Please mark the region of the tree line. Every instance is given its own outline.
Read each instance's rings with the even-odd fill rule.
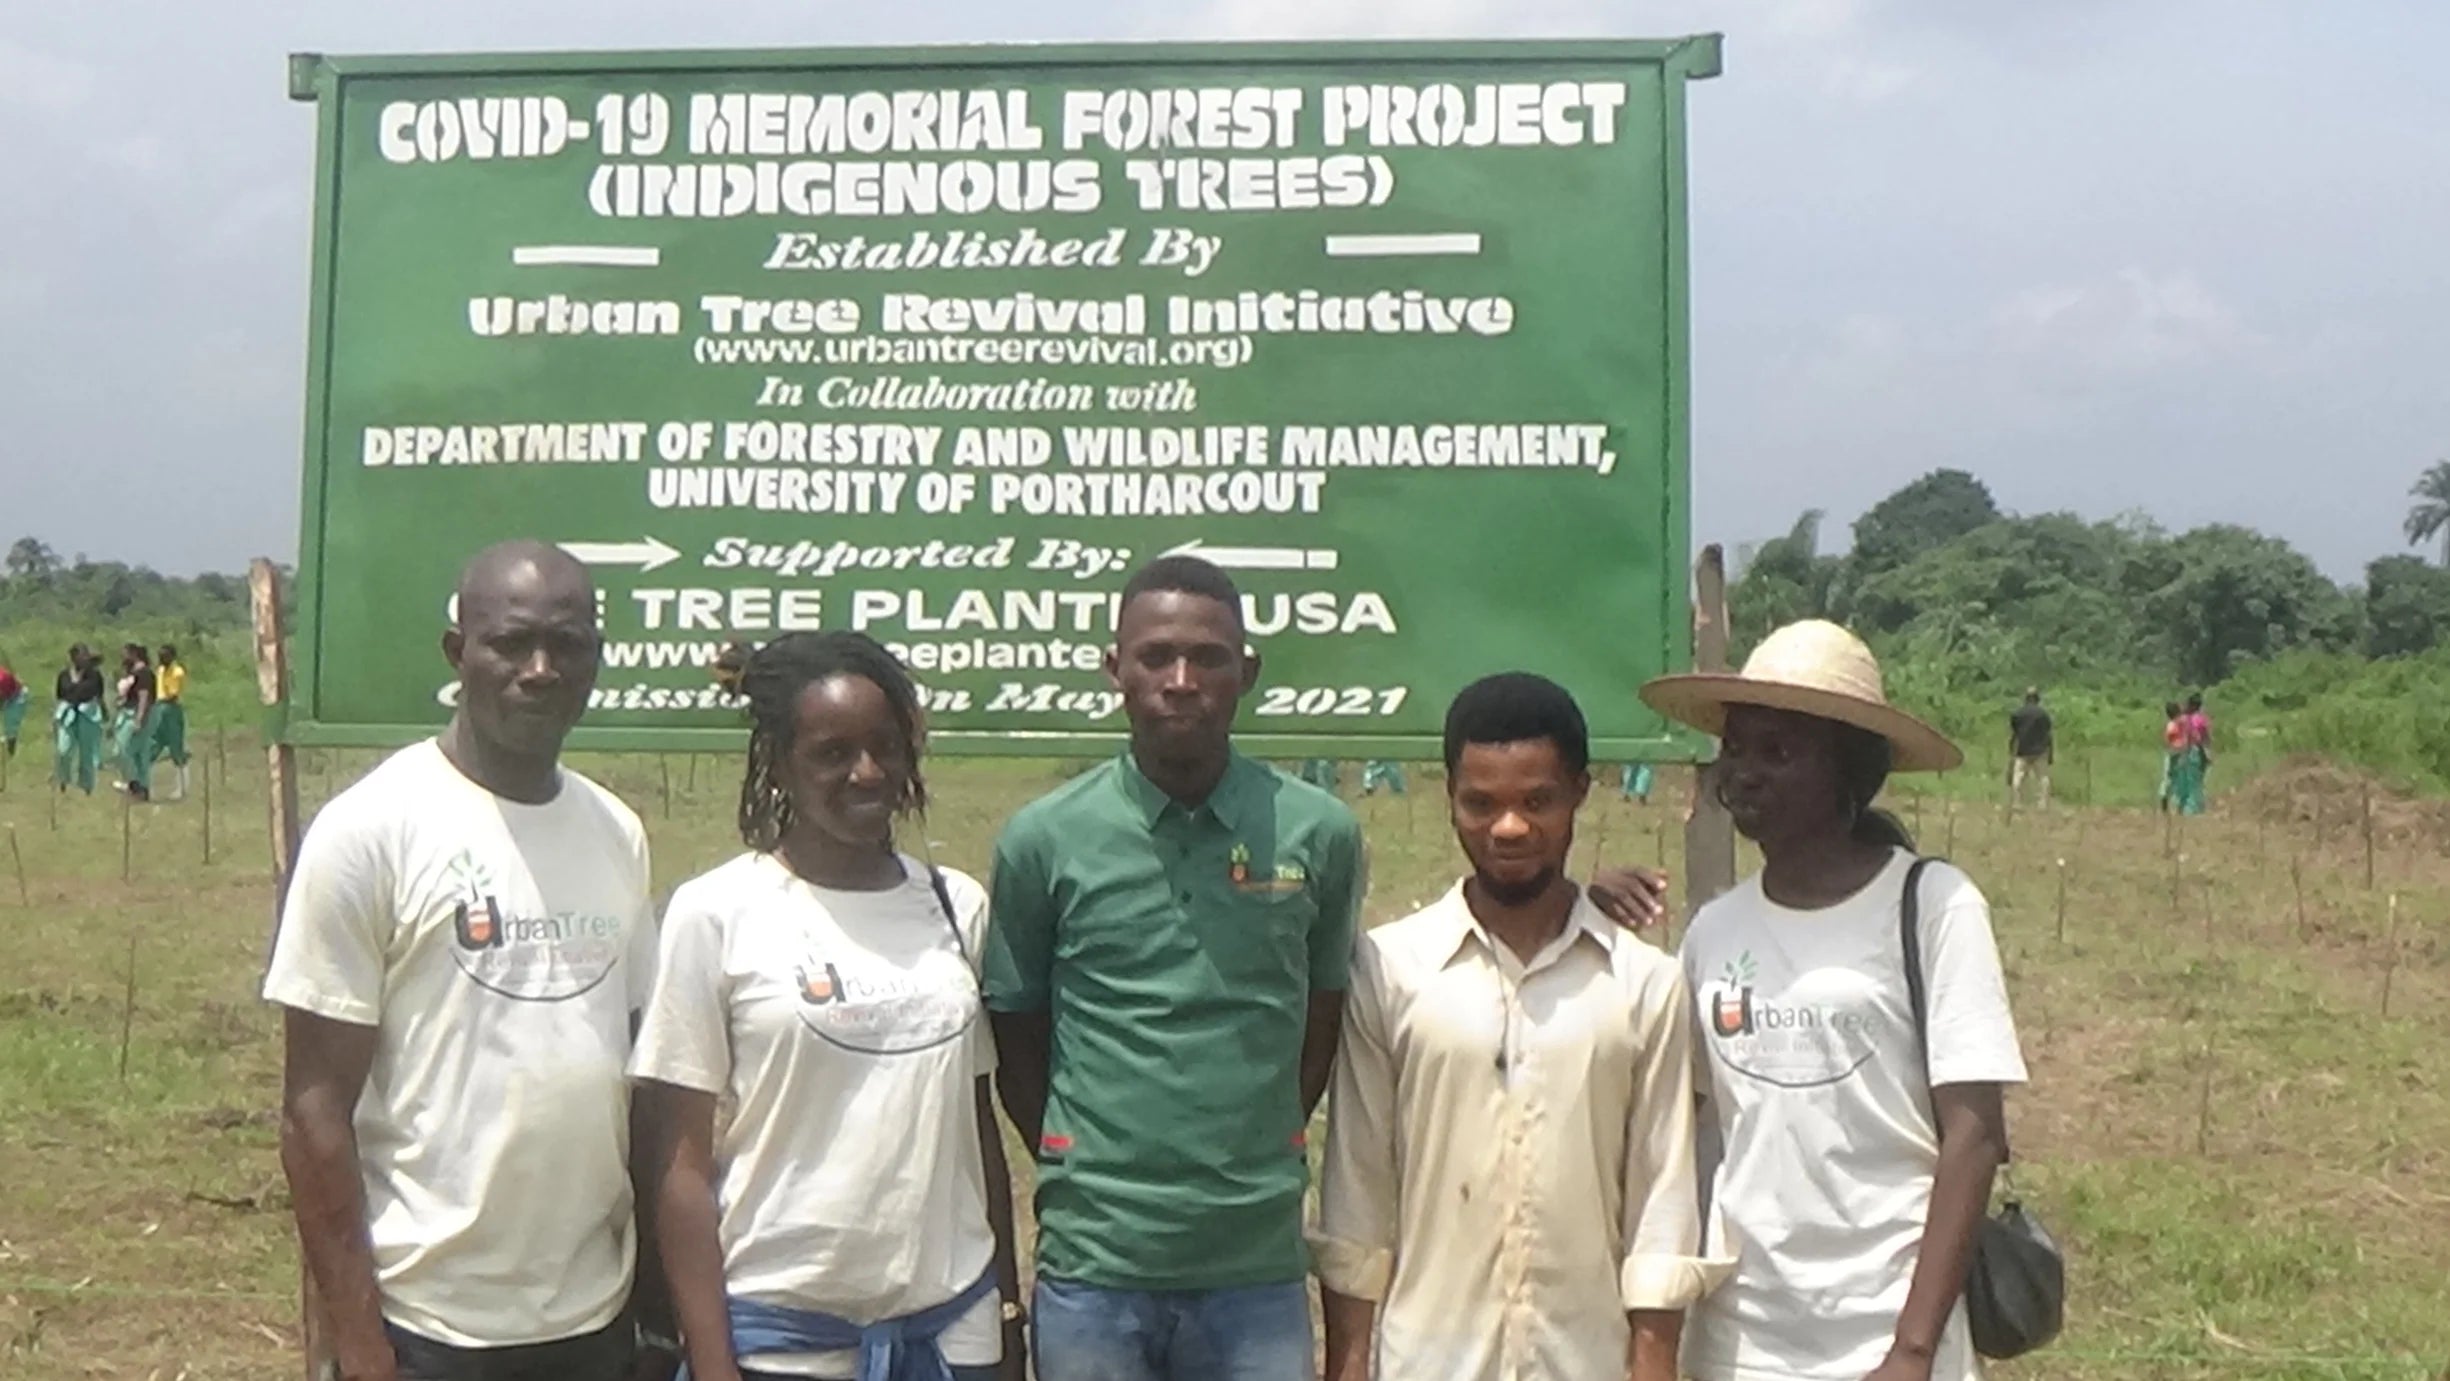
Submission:
[[[2140,514],[2093,522],[2065,513],[2024,516],[2003,512],[1984,483],[1962,470],[1940,469],[1882,499],[1854,525],[1852,548],[1840,555],[1821,551],[1822,513],[1805,512],[1787,533],[1744,553],[1730,597],[1731,632],[1743,647],[1783,622],[1802,617],[1832,617],[1907,657],[1978,658],[2003,680],[2052,681],[2101,673],[2155,677],[2174,686],[2208,687],[2296,650],[2390,659],[2427,653],[2450,639],[2450,570],[2414,556],[2392,555],[2370,562],[2362,584],[2339,586],[2286,541],[2242,527],[2216,524],[2173,535]],[[2420,481],[2406,532],[2412,543],[2450,534],[2450,462]]]

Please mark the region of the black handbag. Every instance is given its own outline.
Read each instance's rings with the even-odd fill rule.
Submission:
[[[2057,1243],[2020,1202],[2010,1179],[2001,1209],[1981,1221],[1962,1291],[1973,1345],[1983,1357],[2003,1360],[2023,1355],[2050,1343],[2063,1328],[2066,1296],[2064,1255]],[[1901,910],[1901,929],[1906,977],[1916,1037],[1928,1078],[1929,1052],[1925,984],[1919,936],[1919,888],[1924,873],[1933,859],[1916,859],[1907,876]],[[2003,1177],[2010,1157],[2003,1143]]]

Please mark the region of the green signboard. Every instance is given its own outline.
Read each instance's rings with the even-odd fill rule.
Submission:
[[[579,742],[601,747],[703,746],[741,724],[708,670],[721,647],[807,628],[860,628],[897,650],[929,693],[932,743],[956,753],[1104,752],[1125,729],[1099,664],[1127,573],[1162,552],[1200,553],[1238,580],[1265,672],[1239,730],[1258,753],[1386,757],[1434,754],[1447,699],[1477,675],[1517,667],[1553,675],[1581,696],[1603,755],[1664,755],[1688,748],[1634,698],[1640,680],[1690,663],[1683,86],[1717,71],[1715,37],[1664,42],[1012,48],[294,59],[292,94],[318,102],[320,130],[293,739],[311,743],[391,744],[431,731],[456,693],[434,648],[458,566],[490,541],[540,536],[586,559],[601,586],[607,661]]]

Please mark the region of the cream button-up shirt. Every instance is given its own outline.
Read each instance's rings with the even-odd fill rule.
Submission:
[[[1594,1381],[1625,1376],[1630,1310],[1683,1310],[1715,1285],[1733,1261],[1707,1259],[1696,1186],[1691,1008],[1679,966],[1578,899],[1562,934],[1526,963],[1473,919],[1459,885],[1426,910],[1371,931],[1358,942],[1330,1114],[1319,1223],[1312,1236],[1321,1284],[1343,1295],[1377,1302],[1377,1381]]]

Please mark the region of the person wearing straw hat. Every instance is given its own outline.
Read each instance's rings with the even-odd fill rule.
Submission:
[[[1709,1195],[1730,1229],[1738,1265],[1726,1283],[1698,1306],[1688,1326],[1682,1364],[1698,1381],[1964,1381],[1981,1376],[1960,1303],[1962,1283],[2006,1143],[2001,1089],[2026,1077],[1984,896],[1961,870],[1932,863],[1918,887],[1929,1055],[1916,1031],[1899,929],[1914,849],[1901,823],[1873,804],[1890,773],[1954,769],[1963,754],[1937,730],[1888,702],[1874,654],[1845,628],[1813,620],[1773,631],[1738,673],[1670,676],[1642,687],[1642,700],[1667,717],[1720,738],[1716,791],[1740,831],[1760,847],[1764,867],[1694,916],[1681,955],[1700,1015],[1702,1123],[1722,1141]]]

